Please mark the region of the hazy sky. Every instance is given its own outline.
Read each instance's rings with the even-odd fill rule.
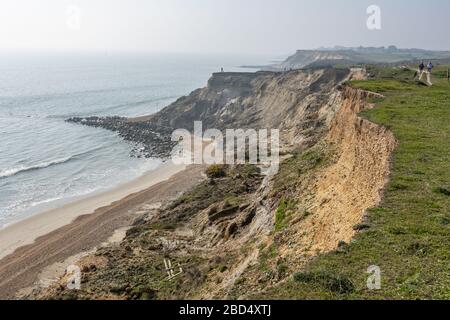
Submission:
[[[68,50],[109,50],[171,52],[202,52],[286,54],[301,49],[338,45],[353,46],[378,46],[394,44],[400,47],[416,47],[434,49],[450,49],[449,26],[450,0],[313,0],[309,1],[303,0],[0,0],[0,50],[10,49],[17,50],[45,49]],[[366,27],[367,7],[374,4],[381,8],[381,30],[371,31]]]

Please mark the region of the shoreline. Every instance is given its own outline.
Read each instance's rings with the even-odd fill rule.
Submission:
[[[0,299],[17,299],[26,296],[52,279],[56,271],[64,269],[72,258],[80,254],[94,250],[111,241],[120,241],[127,229],[135,223],[137,219],[154,214],[159,207],[172,200],[204,180],[204,173],[205,167],[201,165],[174,165],[171,161],[141,178],[102,195],[97,195],[36,216],[11,226],[6,230],[0,231],[0,244],[4,249],[3,255],[0,261]],[[19,237],[15,230],[20,231],[24,235],[28,243],[16,241]],[[75,209],[84,207],[84,213]],[[36,221],[40,224],[40,228],[33,225]],[[57,217],[54,213],[61,213],[62,218]],[[12,253],[5,256],[5,249]],[[101,207],[99,200],[107,204]],[[45,221],[52,222],[52,225],[47,225]],[[8,246],[4,239],[9,241]]]
[[[32,244],[40,237],[46,235],[55,230],[71,223],[80,216],[92,214],[98,209],[109,205],[130,195],[147,189],[154,185],[167,180],[176,174],[186,169],[186,165],[175,165],[170,161],[163,164],[157,168],[131,181],[121,184],[106,191],[98,192],[91,194],[54,208],[42,211],[24,219],[10,224],[0,230],[0,260],[11,254],[20,247]]]

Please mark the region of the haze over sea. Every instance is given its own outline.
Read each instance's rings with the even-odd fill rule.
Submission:
[[[253,71],[236,66],[265,64],[269,63],[269,58],[261,56],[219,56],[164,54],[103,54],[0,54],[0,228],[41,211],[59,206],[79,197],[106,190],[132,180],[161,165],[160,159],[137,159],[129,156],[132,146],[113,133],[106,130],[76,125],[65,122],[69,117],[99,115],[139,116],[154,113],[195,89],[204,86],[210,75],[224,67],[225,71]]]

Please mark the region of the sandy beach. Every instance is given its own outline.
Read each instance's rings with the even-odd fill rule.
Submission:
[[[119,229],[130,225],[136,218],[162,202],[172,199],[184,191],[201,181],[203,168],[199,166],[176,165],[168,162],[155,170],[131,182],[119,186],[109,191],[86,197],[58,208],[46,211],[6,227],[0,231],[0,298],[14,298],[14,294],[19,290],[33,285],[42,269],[54,263],[61,262],[70,257],[93,248],[106,241]]]
[[[93,213],[97,208],[106,206],[129,195],[143,190],[151,186],[168,179],[175,174],[184,170],[186,167],[182,165],[175,165],[169,162],[137,179],[101,193],[85,197],[58,208],[39,213],[16,223],[10,225],[0,230],[0,259],[13,252],[19,247],[33,243],[35,239],[72,222],[77,217],[83,215]]]

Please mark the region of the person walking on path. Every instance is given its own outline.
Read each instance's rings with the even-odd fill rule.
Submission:
[[[418,72],[419,80],[420,82],[424,73],[425,67],[424,62],[422,61],[419,66]]]
[[[432,71],[434,67],[434,66],[431,61],[430,61],[428,65],[427,66],[427,71],[428,69],[427,76],[427,82],[429,86],[432,86],[433,85],[431,81],[431,77]]]

